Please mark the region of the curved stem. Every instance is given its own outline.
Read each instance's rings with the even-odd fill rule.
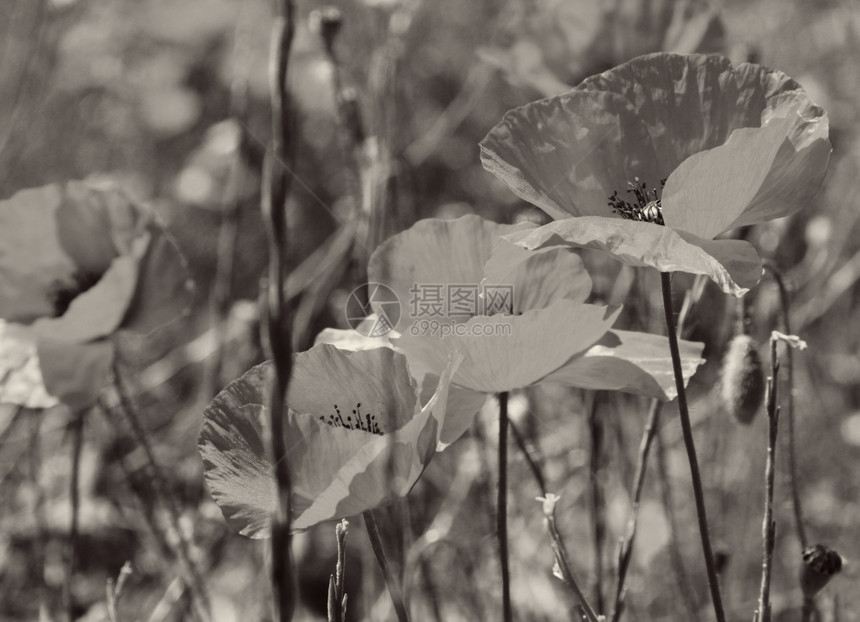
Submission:
[[[510,594],[510,582],[509,559],[507,535],[507,442],[508,420],[508,392],[502,392],[498,394],[499,406],[498,473],[497,531],[501,565],[503,622],[512,622],[512,612]]]
[[[389,564],[383,548],[382,542],[377,523],[372,511],[365,511],[363,514],[366,530],[375,556],[390,594],[398,621],[399,622],[408,622],[409,618],[402,592],[399,584]]]
[[[725,622],[725,615],[722,604],[718,579],[710,539],[702,484],[697,459],[687,403],[677,335],[672,303],[671,273],[661,272],[661,281],[667,332],[672,359],[678,397],[679,415],[687,454],[689,462],[699,528],[712,600],[717,622]]]

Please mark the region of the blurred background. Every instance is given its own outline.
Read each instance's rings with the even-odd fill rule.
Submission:
[[[346,325],[343,309],[348,292],[363,281],[367,258],[379,241],[421,219],[475,213],[498,222],[545,219],[481,168],[476,145],[509,108],[566,90],[584,78],[640,54],[657,51],[716,52],[778,68],[793,77],[829,112],[834,153],[827,179],[815,204],[792,218],[756,227],[743,234],[784,272],[791,294],[791,328],[810,348],[794,355],[798,478],[810,540],[834,546],[849,563],[819,599],[824,619],[860,620],[857,565],[860,549],[860,350],[858,199],[860,188],[860,5],[854,0],[685,0],[436,0],[347,0],[330,5],[300,0],[288,80],[297,131],[289,204],[291,278],[287,286],[297,323],[296,349],[309,348],[319,328]],[[265,545],[233,534],[204,489],[196,440],[203,408],[218,390],[261,359],[257,297],[268,257],[259,204],[263,154],[269,138],[268,56],[273,7],[270,0],[3,0],[0,4],[0,199],[20,189],[93,176],[115,178],[133,197],[154,207],[185,255],[198,292],[192,317],[144,342],[128,340],[121,353],[125,379],[167,480],[165,493],[177,507],[177,522],[140,480],[147,464],[142,449],[103,412],[88,417],[83,452],[80,564],[73,586],[76,616],[90,622],[109,620],[105,584],[132,562],[118,610],[118,620],[193,620],[175,551],[180,540],[191,542],[190,558],[209,591],[214,621],[269,620]],[[497,620],[500,590],[493,524],[494,405],[490,402],[471,433],[437,458],[407,500],[386,512],[384,535],[410,586],[414,620]],[[561,495],[558,520],[582,583],[612,602],[616,545],[629,515],[631,482],[648,404],[627,397],[593,400],[575,391],[540,389],[516,396],[512,418],[541,462],[549,490]],[[69,518],[70,414],[61,407],[40,411],[0,405],[0,620],[59,619],[63,538]],[[727,606],[732,620],[752,616],[758,595],[766,417],[740,427],[715,400],[720,361],[734,328],[734,303],[706,285],[687,335],[705,342],[707,363],[692,382],[693,416]],[[710,619],[710,608],[680,432],[672,404],[666,408],[645,491],[627,598],[628,620]],[[514,603],[520,620],[568,620],[572,599],[551,572],[553,560],[536,497],[540,492],[520,453],[513,453],[511,528]],[[596,254],[588,254],[597,302],[626,302],[625,327],[663,332],[657,273],[635,272]],[[777,479],[777,542],[773,596],[777,620],[800,620],[799,547],[792,523],[785,445],[780,446]],[[358,519],[349,531],[347,568],[350,620],[393,620],[393,613]],[[334,566],[334,526],[325,524],[295,540],[304,602],[296,620],[324,620],[325,588]],[[780,324],[779,292],[767,278],[749,296],[752,334],[763,344]],[[2,343],[0,372],[16,366],[15,348]],[[595,547],[594,520],[607,526],[599,547]],[[677,280],[678,305],[691,281]]]

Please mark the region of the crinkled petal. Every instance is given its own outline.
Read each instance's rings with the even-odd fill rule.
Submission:
[[[821,185],[829,162],[831,147],[828,138],[828,120],[823,110],[811,104],[804,92],[796,91],[782,97],[779,106],[767,112],[767,118],[763,127],[735,130],[724,145],[694,155],[682,163],[668,178],[662,199],[663,214],[666,225],[684,230],[704,238],[712,238],[729,229],[762,222],[789,215],[809,204]]]
[[[620,307],[605,307],[583,304],[567,300],[561,300],[546,308],[530,310],[519,316],[476,317],[465,323],[453,334],[446,336],[422,335],[421,323],[416,323],[401,337],[394,341],[396,346],[409,354],[410,359],[418,359],[429,369],[442,370],[451,353],[463,353],[464,359],[453,379],[455,384],[480,392],[494,393],[522,388],[531,385],[595,343],[611,327],[620,311]]]
[[[582,356],[573,359],[540,381],[598,390],[615,390],[638,394],[666,401],[674,399],[677,395],[673,368],[667,337],[645,333],[611,330]],[[681,356],[682,372],[686,385],[697,369],[704,361],[701,356],[705,344],[681,340],[679,344]]]
[[[368,281],[387,285],[395,291],[401,307],[401,318],[396,329],[401,331],[415,320],[435,312],[449,319],[462,319],[480,313],[478,296],[485,262],[493,245],[501,235],[512,230],[513,226],[497,224],[474,215],[467,215],[455,220],[427,219],[420,221],[407,230],[393,236],[384,242],[373,252],[368,264]],[[474,288],[474,295],[452,309],[448,309],[448,303],[456,299],[445,289],[449,286],[459,286],[463,288]],[[471,308],[471,313],[463,313]]]
[[[653,151],[646,128],[632,106],[622,98],[612,93],[575,89],[563,95],[534,102],[508,112],[503,119],[480,143],[482,165],[502,181],[518,196],[540,208],[555,219],[589,215],[613,215],[607,200],[614,190],[622,190],[637,176],[654,184],[665,178],[672,169],[662,164]]]
[[[299,531],[321,522],[357,514],[389,502],[408,493],[436,451],[451,374],[457,362],[453,360],[444,372],[434,394],[423,408],[410,414],[403,426],[389,434],[383,435],[322,423],[315,414],[289,410],[286,435],[287,455],[293,480],[293,529]],[[220,393],[204,413],[204,424],[198,441],[208,487],[229,523],[243,535],[258,538],[268,536],[270,517],[276,503],[276,492],[270,463],[266,458],[262,438],[264,407],[253,403],[261,398],[271,374],[271,365],[267,363],[251,370]],[[406,365],[401,354],[391,360],[394,366]],[[352,354],[355,359],[361,359],[375,351]]]
[[[748,242],[737,240],[705,240],[688,233],[653,224],[620,219],[593,217],[578,217],[553,222],[532,231],[512,233],[504,237],[530,250],[563,245],[596,249],[607,252],[627,265],[652,267],[665,272],[678,271],[708,276],[726,293],[741,296],[760,279],[762,270],[760,257]]]
[[[637,178],[653,189],[689,156],[723,144],[735,129],[761,126],[763,114],[787,93],[799,92],[800,87],[783,73],[745,62],[734,68],[726,58],[715,55],[683,55],[662,53],[642,56],[585,80],[569,93],[525,105],[508,113],[481,143],[483,165],[522,198],[534,204],[558,220],[567,216],[612,215],[606,198],[617,190],[623,198],[627,183]]]
[[[83,410],[92,406],[96,401],[100,392],[107,384],[110,378],[114,354],[114,347],[111,341],[104,339],[85,343],[74,343],[45,340],[37,340],[37,352],[42,375],[47,391],[73,410]]]
[[[535,252],[527,250],[504,239],[500,239],[493,249],[485,267],[484,286],[512,285],[512,310],[514,314],[520,314],[531,309],[538,309],[548,306],[557,300],[566,299],[582,302],[586,300],[591,292],[592,282],[580,257],[568,249],[552,248]]]

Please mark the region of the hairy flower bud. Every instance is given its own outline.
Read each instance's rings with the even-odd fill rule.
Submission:
[[[763,400],[765,389],[765,381],[760,357],[755,342],[750,336],[741,334],[734,337],[730,343],[724,359],[721,377],[721,397],[729,413],[740,423],[749,424],[755,416]]]
[[[818,544],[805,548],[802,554],[803,562],[800,575],[800,582],[805,597],[811,598],[827,585],[831,578],[840,572],[843,562],[841,556],[833,549],[823,545]]]

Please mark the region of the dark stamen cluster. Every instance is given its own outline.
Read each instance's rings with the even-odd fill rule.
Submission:
[[[66,282],[58,280],[53,283],[49,291],[48,296],[54,312],[54,317],[59,317],[63,316],[74,299],[94,286],[100,280],[101,275],[90,272],[79,270],[71,275],[70,280]]]
[[[649,191],[646,183],[635,177],[633,182],[628,182],[627,194],[632,194],[636,203],[620,198],[617,189],[609,198],[608,204],[615,213],[626,219],[663,225],[662,208],[660,194],[666,180],[661,180],[660,189],[653,188]]]
[[[351,414],[343,415],[336,404],[333,405],[335,412],[327,417],[320,415],[319,420],[328,425],[334,427],[339,427],[354,430],[361,430],[379,435],[383,435],[383,431],[377,423],[375,415],[371,413],[362,414],[360,410],[361,403],[357,403]]]

